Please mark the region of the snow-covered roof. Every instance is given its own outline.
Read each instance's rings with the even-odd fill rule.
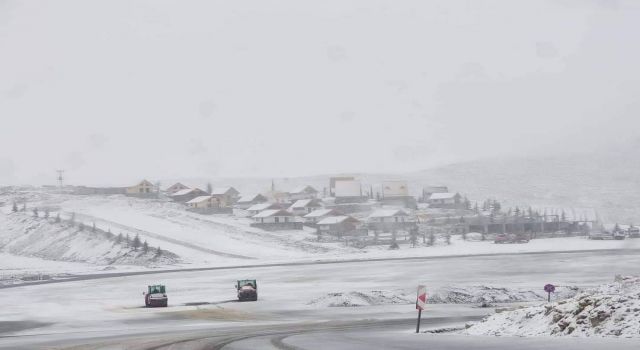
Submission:
[[[293,189],[290,193],[294,193],[295,194],[307,192],[310,193],[317,193],[318,191],[314,188],[312,186],[306,185],[304,186],[300,186]]]
[[[321,225],[326,225],[342,223],[346,221],[352,221],[357,222],[358,220],[352,217],[348,216],[331,216],[333,217],[328,217],[323,219],[316,224]]]
[[[207,195],[205,196],[200,196],[196,197],[191,200],[187,202],[187,204],[191,204],[200,203],[207,200],[211,198],[212,196]]]
[[[292,204],[290,208],[303,208],[311,206],[315,206],[319,207],[320,206],[315,199],[304,199],[302,200],[298,200],[293,204]]]
[[[252,206],[247,209],[249,211],[262,211],[267,209],[271,207],[275,203],[271,203],[265,202],[266,203],[261,203],[252,205]]]
[[[233,191],[237,192],[233,187],[229,186],[225,187],[217,187],[212,189],[212,195],[224,195],[231,191]]]
[[[253,218],[262,218],[274,216],[291,216],[293,215],[289,212],[285,210],[281,209],[271,209],[269,210],[265,210],[253,216]]]
[[[386,217],[401,216],[407,216],[408,214],[402,210],[398,209],[381,209],[372,213],[369,217],[370,218]]]
[[[183,189],[175,192],[170,196],[179,196],[188,194],[195,190],[196,189],[186,188],[188,189]]]
[[[458,193],[434,193],[428,198],[431,199],[450,199],[454,198],[457,194]]]
[[[319,209],[317,210],[316,210],[303,216],[305,218],[313,218],[320,217],[332,214],[335,211],[332,209]]]
[[[258,196],[262,196],[259,194],[253,194],[251,195],[244,195],[239,198],[238,203],[246,203],[254,201]]]

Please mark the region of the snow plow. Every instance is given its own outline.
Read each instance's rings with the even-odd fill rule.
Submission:
[[[166,293],[166,289],[164,285],[148,285],[148,291],[142,293],[145,297],[145,307],[167,307],[168,303],[168,298]]]
[[[257,284],[256,280],[238,280],[236,285],[237,295],[239,301],[257,301]]]

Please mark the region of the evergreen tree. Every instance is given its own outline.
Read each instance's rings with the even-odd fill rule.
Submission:
[[[18,211],[18,207],[16,202],[14,200],[12,207],[12,212],[16,212]]]
[[[494,201],[493,204],[493,211],[497,213],[499,213],[501,210],[501,205],[498,201]]]
[[[207,189],[207,193],[212,194],[213,188],[212,189],[212,185],[209,181],[209,183],[207,183],[206,187]]]
[[[520,208],[517,205],[514,212],[514,214],[517,218],[518,217],[520,216],[521,212]]]
[[[417,227],[415,227],[410,230],[410,242],[412,247],[416,247],[418,238],[418,231]]]
[[[141,246],[141,242],[138,234],[136,234],[132,243],[134,250],[136,250]]]
[[[142,245],[143,250],[146,254],[148,252],[149,248],[147,241],[145,240]]]
[[[156,256],[158,256],[162,255],[163,252],[161,248],[160,247],[159,245],[156,250]]]

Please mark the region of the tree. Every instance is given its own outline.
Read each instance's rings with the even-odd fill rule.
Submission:
[[[56,223],[60,223],[61,221],[60,215],[58,212],[56,215],[55,221]]]
[[[160,247],[159,245],[156,250],[156,256],[158,256],[162,255],[163,252],[161,248]]]
[[[92,232],[94,232],[95,234],[96,230],[96,225],[94,221],[92,224],[92,230],[91,228]]]
[[[430,233],[428,237],[427,245],[429,246],[433,246],[435,242],[435,237],[434,233]]]
[[[142,245],[143,250],[146,254],[148,252],[149,248],[147,241],[145,240]]]
[[[514,212],[514,214],[517,218],[518,217],[520,216],[521,212],[520,208],[517,205]]]
[[[410,230],[410,242],[412,246],[412,247],[416,247],[418,238],[418,231],[417,227],[415,227]]]
[[[127,233],[125,237],[125,243],[128,245],[126,246],[131,246],[131,240],[129,234]]]
[[[116,238],[116,243],[121,243],[123,239],[123,237],[122,233],[119,233],[117,237]]]
[[[50,212],[48,208],[47,207],[44,211],[44,216],[47,220],[50,216]]]
[[[499,213],[501,210],[501,205],[497,200],[493,202],[493,210],[495,213]]]
[[[81,221],[78,225],[78,231],[83,231],[85,227],[84,223],[82,222]]]
[[[212,194],[213,188],[212,189],[212,185],[210,182],[206,184],[207,193]]]
[[[479,209],[478,203],[476,202],[475,201],[474,209],[473,209],[475,214],[479,214],[480,210]]]
[[[37,207],[34,207],[32,211],[33,212],[33,216],[37,218],[39,215]]]
[[[136,234],[132,243],[134,250],[136,250],[141,246],[141,242],[138,234]]]
[[[17,212],[18,211],[18,207],[16,202],[14,200],[13,204],[12,209],[13,212]]]

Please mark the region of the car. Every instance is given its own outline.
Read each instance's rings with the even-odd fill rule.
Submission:
[[[166,291],[166,287],[163,285],[148,285],[148,292],[143,292],[145,299],[145,307],[168,307],[168,299]]]
[[[588,237],[589,239],[596,240],[611,240],[615,239],[615,237],[613,233],[609,231],[602,231],[598,232],[591,232]]]

